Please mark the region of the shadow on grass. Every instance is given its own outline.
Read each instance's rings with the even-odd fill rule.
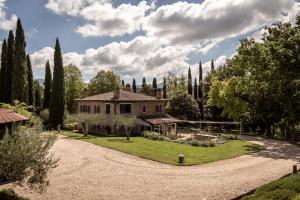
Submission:
[[[264,150],[266,149],[262,146],[257,144],[252,144],[250,145],[246,145],[242,146],[245,147],[247,152],[252,153],[256,153]]]
[[[112,142],[125,143],[132,143],[135,141],[125,139],[113,138],[112,139],[108,139],[107,141]]]

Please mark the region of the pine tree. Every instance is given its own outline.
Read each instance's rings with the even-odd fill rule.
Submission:
[[[62,57],[61,50],[58,38],[57,38],[55,47],[54,58],[54,69],[53,74],[52,91],[50,99],[49,114],[49,121],[53,128],[56,128],[58,125],[63,123],[65,105],[64,96],[65,91],[64,90],[64,71]]]
[[[194,98],[196,101],[198,97],[197,84],[197,80],[195,77],[194,82],[194,92],[193,96],[194,94]]]
[[[36,104],[34,104],[36,108],[41,108],[41,97],[40,90],[40,86],[38,81],[35,81],[34,84],[35,85],[34,88],[34,97],[35,101],[34,103]]]
[[[34,94],[33,79],[32,68],[31,64],[30,57],[31,56],[27,55],[27,59],[28,75],[27,74],[28,82],[28,105],[34,105]]]
[[[198,94],[198,101],[200,112],[200,118],[203,119],[203,80],[202,65],[201,61],[200,60],[199,67],[199,79]]]
[[[164,76],[163,81],[163,98],[166,99],[167,97],[167,88],[166,83],[166,79]]]
[[[22,26],[21,21],[22,20],[18,19],[17,24],[15,41],[14,66],[12,81],[12,100],[19,100],[19,101],[27,103],[28,101],[28,91],[27,72],[27,67],[26,54],[25,47],[26,45],[24,32]]]
[[[211,62],[211,71],[214,71],[215,70],[214,61],[213,59]]]
[[[10,31],[9,34],[7,42],[7,64],[6,81],[6,93],[5,102],[8,103],[12,103],[12,89],[13,73],[15,65],[14,62],[15,43],[13,31]]]
[[[192,95],[192,81],[191,70],[189,66],[188,73],[188,94],[191,95]]]
[[[7,45],[6,40],[5,38],[2,45],[1,60],[0,78],[0,102],[6,102],[7,92],[7,81],[6,77],[7,69]]]
[[[157,83],[156,78],[153,78],[152,86],[153,92],[153,96],[156,96],[157,87]]]
[[[46,62],[45,71],[45,75],[44,92],[44,97],[43,108],[45,109],[49,108],[49,105],[51,93],[52,77],[52,75],[50,67],[49,60]]]
[[[137,93],[135,92],[137,92],[136,83],[135,77],[133,80],[133,85],[132,83],[133,87],[132,85],[133,89],[133,92]]]

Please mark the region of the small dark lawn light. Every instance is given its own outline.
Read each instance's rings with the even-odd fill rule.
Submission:
[[[178,163],[182,163],[180,164],[184,163],[184,155],[182,154],[181,153],[178,157]]]

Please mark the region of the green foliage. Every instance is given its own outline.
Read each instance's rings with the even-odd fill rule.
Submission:
[[[32,128],[22,127],[17,127],[13,130],[12,134],[6,133],[3,138],[0,142],[0,181],[13,181],[17,184],[21,185],[25,183],[28,187],[41,191],[45,190],[49,182],[47,178],[48,171],[56,167],[58,160],[53,158],[53,155],[48,153],[50,149],[56,140],[56,134],[52,133],[41,133],[41,128],[33,126]]]
[[[167,84],[165,76],[163,79],[163,98],[166,99],[167,97]]]
[[[28,81],[27,76],[28,72],[26,55],[26,51],[25,49],[26,45],[24,31],[22,27],[21,21],[22,20],[18,19],[17,24],[15,42],[14,60],[14,64],[12,80],[12,100],[18,100],[22,102],[28,103]]]
[[[27,76],[28,88],[28,105],[34,105],[34,91],[33,78],[32,67],[30,59],[30,56],[28,55],[27,54],[26,58],[28,70]]]
[[[40,118],[43,122],[44,124],[48,124],[49,122],[49,110],[47,109],[43,109],[40,113],[39,118],[40,116]]]
[[[13,74],[13,73],[15,65],[15,60],[14,62],[15,56],[14,54],[15,50],[15,43],[13,31],[10,31],[9,34],[7,42],[7,62],[6,81],[6,87],[5,98],[4,102],[7,103],[12,103],[13,100],[12,95]]]
[[[157,82],[156,78],[153,78],[152,87],[153,92],[153,96],[157,95],[156,94],[157,88]]]
[[[0,199],[5,200],[29,200],[27,199],[19,196],[11,189],[3,189],[5,190],[1,190],[0,193]]]
[[[7,82],[6,78],[7,70],[7,45],[6,40],[5,38],[2,45],[1,60],[0,77],[0,102],[5,102],[7,93]]]
[[[174,94],[173,95],[171,98],[167,108],[167,113],[169,113],[171,115],[180,119],[194,119],[198,111],[198,105],[195,99],[190,95],[185,92],[181,91],[179,91]]]
[[[299,174],[294,174],[292,175],[276,181],[274,181],[266,185],[259,188],[255,191],[254,195],[247,197],[243,198],[243,200],[262,200],[267,199],[271,200],[288,199],[292,200],[298,198],[300,194],[300,183],[299,185],[300,179],[300,174],[298,173]]]
[[[192,95],[192,81],[191,70],[189,66],[188,73],[188,90],[187,90],[189,95]]]
[[[197,86],[198,88],[197,84],[197,80],[195,77],[194,82],[194,94],[193,95],[195,100],[199,99],[198,98],[198,95]]]
[[[13,105],[9,104],[0,104],[0,107],[11,110],[19,114],[28,118],[30,118],[34,117],[34,107],[32,106],[28,106],[28,105],[24,103],[20,103],[20,102],[16,100],[11,104]]]
[[[80,98],[82,92],[84,88],[84,84],[81,72],[80,71],[77,66],[71,64],[71,65],[66,66],[64,70],[65,91],[66,102],[67,110],[71,113],[75,113],[76,111],[76,105],[74,99],[79,98]]]
[[[135,92],[136,94],[137,90],[136,85],[136,81],[134,77],[132,86],[133,92]]]
[[[38,81],[34,81],[34,93],[35,107],[39,109],[40,107],[41,109],[41,89]]]
[[[113,91],[117,88],[121,88],[121,83],[120,76],[116,74],[112,71],[108,71],[100,70],[102,71],[98,72],[96,76],[92,79],[88,85],[88,90],[90,95],[93,95],[100,94],[108,92]]]
[[[43,108],[45,109],[49,108],[50,98],[51,94],[52,80],[52,75],[50,66],[49,61],[48,59],[45,66],[45,76],[44,91],[44,95]]]
[[[65,103],[65,99],[64,94],[65,96],[64,87],[64,70],[62,58],[61,50],[59,42],[57,37],[55,48],[54,57],[54,70],[53,74],[52,91],[50,99],[49,116],[49,121],[53,128],[56,128],[59,124],[63,124],[64,113]]]
[[[132,129],[133,128],[137,125],[138,121],[137,117],[135,116],[128,116],[120,115],[116,115],[114,118],[114,123],[119,126],[124,126],[125,128],[126,136],[128,141],[130,138],[130,133]]]

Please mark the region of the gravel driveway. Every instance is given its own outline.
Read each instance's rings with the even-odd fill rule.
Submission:
[[[195,199],[199,200],[204,199],[230,199],[251,190],[268,182],[279,178],[291,172],[293,163],[294,164],[300,161],[300,148],[284,142],[247,137],[246,139],[265,145],[267,149],[265,151],[251,155],[245,155],[237,158],[195,166],[183,167],[173,166],[159,163],[105,148],[100,147],[89,143],[64,137],[60,137],[52,149],[56,156],[60,158],[59,167],[54,170],[50,177],[50,185],[46,193],[41,195],[25,189],[15,188],[18,193],[33,200],[75,200],[104,199]]]

